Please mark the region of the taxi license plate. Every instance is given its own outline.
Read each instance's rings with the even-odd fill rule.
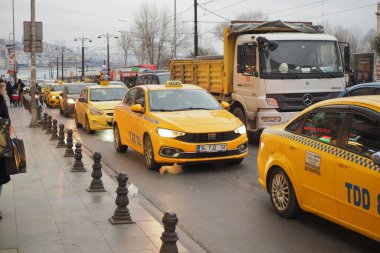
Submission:
[[[226,151],[226,144],[207,144],[205,145],[198,145],[197,148],[197,152],[207,153],[210,152],[221,152]]]

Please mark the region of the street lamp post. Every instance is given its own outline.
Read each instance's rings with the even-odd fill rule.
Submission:
[[[56,66],[57,64],[56,70],[57,74],[56,75],[58,81],[59,78],[59,74],[58,70],[59,66],[59,57],[57,57],[57,61]]]
[[[106,37],[107,39],[107,69],[108,77],[110,77],[110,64],[109,59],[110,61],[109,56],[109,36],[111,36],[115,38],[115,39],[119,38],[115,35],[111,34],[110,35],[107,31],[107,34],[102,34],[97,37],[99,38]]]
[[[84,41],[92,42],[92,40],[88,38],[86,38],[82,36],[82,37],[75,38],[74,41],[76,41],[81,40],[82,44],[82,70],[81,81],[85,80],[84,79]]]

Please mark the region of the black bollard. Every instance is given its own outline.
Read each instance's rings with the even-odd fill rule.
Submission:
[[[46,134],[52,134],[52,116],[48,115],[47,119],[47,123],[46,128],[47,129]]]
[[[106,191],[103,185],[103,183],[101,179],[102,175],[102,170],[101,159],[102,157],[100,153],[99,152],[95,152],[93,156],[93,161],[94,159],[93,167],[92,165],[93,170],[91,175],[93,179],[92,180],[90,185],[86,190],[89,192],[104,192]]]
[[[84,172],[88,171],[86,170],[82,161],[83,156],[82,155],[81,143],[78,141],[75,145],[75,154],[74,156],[75,160],[74,164],[71,168],[71,172]]]
[[[178,222],[178,219],[175,212],[166,212],[163,217],[162,221],[164,225],[164,231],[161,236],[162,244],[160,249],[160,253],[178,253],[178,249],[176,243],[178,239],[177,233],[175,232],[176,226]]]
[[[51,141],[56,140],[58,139],[57,131],[58,133],[57,126],[57,120],[55,119],[53,119],[52,130],[52,135],[50,139]]]
[[[130,224],[135,223],[132,219],[130,215],[129,210],[127,206],[129,203],[128,194],[128,190],[126,186],[128,178],[126,173],[119,173],[117,179],[118,183],[118,187],[116,191],[117,195],[115,202],[117,206],[116,210],[115,210],[114,214],[109,220],[113,225],[118,224]]]
[[[65,148],[66,146],[64,139],[65,138],[64,131],[64,124],[60,124],[59,127],[58,142],[56,146],[56,148]]]
[[[46,130],[47,120],[47,118],[48,114],[46,113],[43,114],[42,126],[42,130]]]
[[[67,133],[66,142],[66,148],[65,152],[64,157],[72,157],[76,156],[74,154],[73,148],[72,150],[73,144],[73,140],[72,136],[73,132],[71,129],[69,129],[65,132]]]

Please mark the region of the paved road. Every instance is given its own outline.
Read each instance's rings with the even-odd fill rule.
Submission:
[[[304,214],[299,218],[291,220],[282,219],[273,212],[268,195],[263,190],[258,182],[256,160],[257,149],[256,145],[250,145],[250,154],[241,165],[191,166],[167,166],[161,169],[160,173],[147,170],[144,166],[143,157],[132,150],[124,154],[115,153],[112,142],[113,138],[112,130],[100,131],[92,135],[87,135],[83,129],[75,130],[74,117],[66,119],[59,115],[58,109],[47,109],[45,110],[60,122],[74,129],[74,136],[80,140],[93,151],[101,151],[104,161],[118,171],[124,171],[128,173],[130,180],[138,187],[140,192],[156,206],[161,211],[172,210],[178,213],[180,227],[204,248],[208,251],[217,253],[290,252],[380,252],[380,244],[348,230],[310,214]]]

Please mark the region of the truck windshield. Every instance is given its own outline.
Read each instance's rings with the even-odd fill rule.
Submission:
[[[316,75],[320,78],[323,77],[339,77],[333,74],[343,75],[343,69],[341,57],[337,42],[333,41],[276,41],[278,45],[277,49],[273,51],[263,49],[261,52],[262,68],[262,74],[265,76],[281,76],[281,78],[309,78]]]

